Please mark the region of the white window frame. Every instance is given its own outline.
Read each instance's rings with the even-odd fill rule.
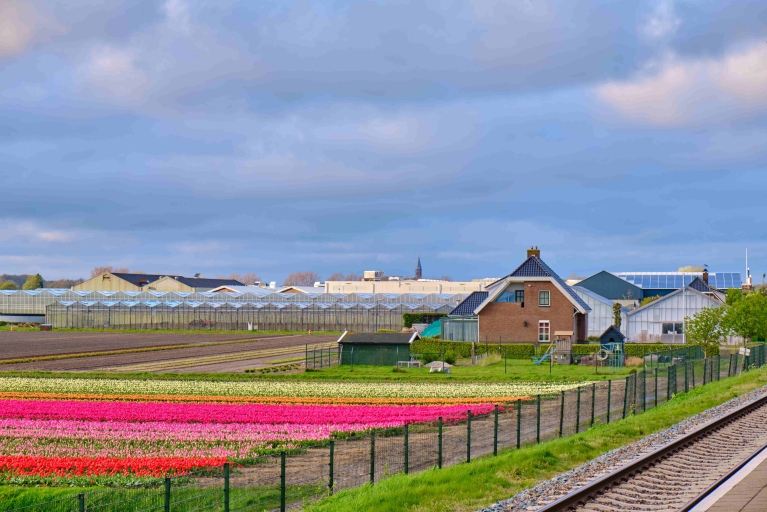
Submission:
[[[551,330],[550,321],[546,320],[539,320],[538,325],[538,342],[542,343],[546,343],[551,341]],[[547,339],[543,339],[542,334],[542,328],[544,327],[544,323],[547,329],[545,335]]]
[[[548,290],[540,290],[538,294],[538,305],[541,307],[550,307],[551,301],[551,292]],[[548,294],[548,304],[542,304],[541,302],[542,294],[544,293]]]

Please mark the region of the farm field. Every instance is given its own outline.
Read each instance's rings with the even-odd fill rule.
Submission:
[[[280,335],[246,332],[230,334],[214,334],[198,333],[193,331],[180,334],[159,333],[155,332],[141,333],[104,332],[18,331],[0,330],[1,360],[106,351],[205,343],[267,338],[273,338]]]
[[[488,383],[484,385],[461,383],[383,383],[275,382],[271,381],[237,382],[2,377],[0,387],[0,481],[15,485],[75,485],[80,487],[121,485],[229,462],[246,465],[278,451],[308,450],[333,438],[342,438],[376,429],[433,423],[441,417],[447,425],[465,419],[470,409],[476,415],[492,412],[494,401],[524,399],[538,393],[557,393],[573,384]]]
[[[158,346],[140,346],[145,335],[132,334],[125,335],[136,339],[134,346],[129,348],[146,348],[145,352],[138,350],[127,353],[100,355],[96,354],[80,357],[72,357],[14,363],[0,364],[0,371],[91,371],[95,370],[143,372],[184,370],[190,368],[199,371],[222,372],[237,372],[276,359],[304,354],[305,345],[333,341],[337,338],[333,335],[290,335],[266,336],[259,338],[229,339],[201,341],[180,346],[158,345],[166,349],[157,350]]]

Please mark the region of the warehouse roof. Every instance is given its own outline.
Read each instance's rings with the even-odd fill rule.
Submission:
[[[338,343],[349,344],[360,344],[373,345],[380,344],[382,345],[403,344],[401,345],[410,344],[415,340],[420,338],[419,332],[407,333],[353,333],[345,331],[338,340]]]
[[[234,279],[201,278],[177,276],[168,276],[183,284],[193,288],[213,288],[221,286],[244,286],[244,284]]]
[[[142,286],[160,279],[167,276],[173,278],[177,278],[181,277],[176,275],[156,274],[130,273],[120,273],[112,272],[111,274],[132,284],[138,286]]]

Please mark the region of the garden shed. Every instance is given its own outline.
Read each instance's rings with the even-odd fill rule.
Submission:
[[[344,332],[338,340],[339,349],[341,356],[341,364],[346,365],[355,364],[359,365],[396,366],[398,361],[409,361],[411,344],[415,340],[421,338],[417,332],[409,333],[358,333]]]
[[[618,343],[625,343],[626,338],[616,326],[612,325],[601,334],[600,339],[600,345],[604,347],[609,344]]]

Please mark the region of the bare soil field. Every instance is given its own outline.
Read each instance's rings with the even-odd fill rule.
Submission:
[[[10,359],[89,352],[188,344],[253,339],[268,337],[273,338],[281,335],[265,334],[260,335],[245,331],[241,334],[155,333],[61,332],[0,331],[0,359]]]
[[[209,363],[219,368],[210,368],[211,372],[240,371],[253,366],[254,360],[262,363],[267,360],[287,357],[303,352],[305,344],[325,343],[337,339],[334,335],[325,336],[317,335],[274,335],[258,338],[251,335],[243,339],[254,339],[248,342],[232,343],[227,342],[244,338],[227,335],[197,335],[192,342],[187,335],[159,335],[166,343],[141,343],[149,334],[118,334],[135,338],[130,345],[127,340],[120,345],[111,345],[105,349],[99,338],[91,338],[85,344],[81,341],[76,342],[81,352],[127,348],[147,348],[170,345],[167,341],[169,336],[179,337],[183,340],[174,344],[216,342],[218,344],[198,347],[173,348],[165,350],[122,354],[100,355],[45,361],[5,364],[0,364],[0,371],[89,371],[96,370],[119,371],[172,371],[178,368],[197,367]],[[232,369],[222,364],[221,358],[234,361],[251,360],[242,368]],[[35,352],[36,355],[51,355],[52,352],[42,353]],[[53,354],[62,354],[69,353],[62,350]],[[78,335],[82,333],[66,333],[70,335]],[[21,334],[39,334],[37,333],[17,333]]]

